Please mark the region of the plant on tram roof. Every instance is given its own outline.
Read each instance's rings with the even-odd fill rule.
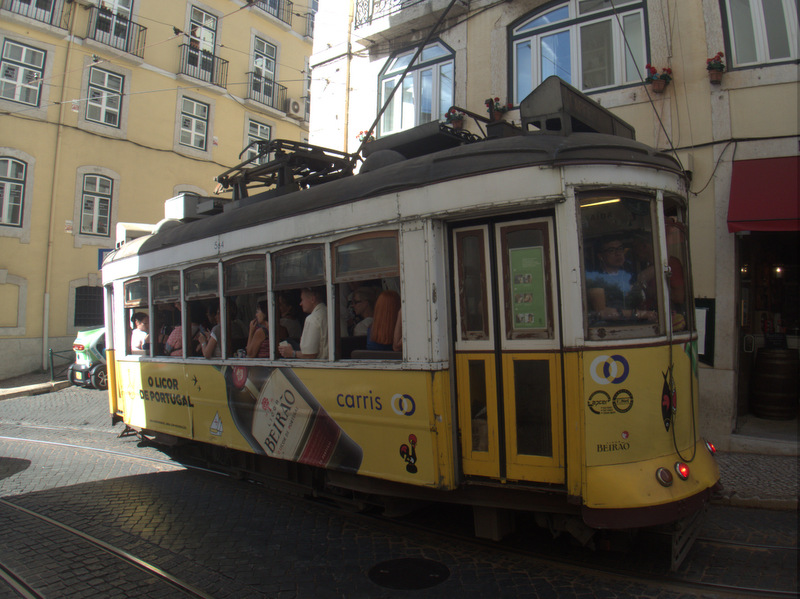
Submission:
[[[375,137],[367,130],[363,130],[358,133],[357,138],[358,142],[367,142],[374,141]]]
[[[504,113],[514,107],[511,103],[503,104],[500,101],[499,97],[490,98],[485,99],[485,105],[487,106],[487,110],[490,116],[496,112]]]
[[[723,61],[724,54],[720,51],[713,57],[707,59],[706,69],[710,71],[714,70],[719,71],[724,71],[726,67]]]
[[[672,69],[668,67],[662,68],[660,74],[657,68],[652,65],[648,63],[645,67],[647,72],[647,76],[644,80],[649,83],[655,80],[663,80],[668,83],[672,78]]]

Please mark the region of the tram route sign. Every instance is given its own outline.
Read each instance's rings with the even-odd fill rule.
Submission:
[[[547,314],[546,291],[544,271],[544,249],[540,246],[509,249],[509,261],[511,273],[511,297],[513,324],[514,330],[535,329],[542,329],[547,327]]]

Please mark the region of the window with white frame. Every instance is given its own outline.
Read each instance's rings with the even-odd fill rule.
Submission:
[[[250,144],[259,140],[268,141],[271,139],[271,127],[267,125],[251,119],[248,122],[248,139],[247,137],[248,150],[246,156],[247,160],[254,157],[258,154],[258,147],[254,145],[250,147]],[[262,156],[255,161],[256,164],[262,164],[267,161],[268,157],[266,156]]]
[[[646,39],[644,2],[640,0],[569,0],[528,15],[511,26],[511,61],[513,65],[514,103],[518,104],[536,87],[549,76],[556,75],[581,90],[596,90],[640,82],[646,61]]]
[[[110,178],[94,174],[85,174],[83,181],[83,186],[80,230],[82,234],[102,236],[110,236],[110,222],[113,182]]]
[[[796,0],[723,0],[727,21],[727,33],[730,41],[731,55],[730,66],[745,66],[798,59],[798,17]]]
[[[90,67],[88,96],[86,110],[86,119],[95,122],[114,127],[119,127],[122,101],[122,94],[124,77],[95,67]]]
[[[25,184],[26,166],[24,162],[7,157],[0,157],[0,225],[22,227],[23,204],[25,193]]]
[[[453,103],[454,95],[454,52],[441,42],[435,42],[426,46],[401,83],[400,77],[413,58],[416,50],[404,52],[391,58],[382,72],[379,79],[381,105],[385,104],[389,96],[396,87],[400,86],[383,114],[380,124],[380,135],[386,135],[442,118]]]
[[[133,0],[102,0],[99,4],[101,9],[98,13],[96,27],[98,30],[110,35],[117,39],[112,45],[118,48],[124,48],[128,33],[133,6]]]
[[[181,105],[181,113],[180,144],[205,151],[208,131],[209,113],[209,106],[205,104],[183,97]]]
[[[45,52],[40,50],[19,44],[10,40],[4,40],[2,58],[0,62],[0,98],[33,106],[38,106],[39,102],[40,86],[44,74]]]
[[[276,75],[276,60],[277,50],[276,46],[260,38],[256,37],[254,41],[253,74],[252,85],[254,94],[259,98],[263,98],[264,103],[272,104],[271,99],[273,95],[273,87]]]
[[[213,54],[215,49],[217,20],[215,16],[196,7],[192,7],[190,17],[190,40],[192,47],[196,46],[202,51]]]

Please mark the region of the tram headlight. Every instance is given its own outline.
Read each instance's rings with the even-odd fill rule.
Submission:
[[[717,452],[716,447],[710,441],[706,440],[704,440],[706,446],[711,455],[715,455]]]
[[[689,476],[689,468],[687,464],[682,462],[676,462],[674,467],[676,472],[678,476],[681,480],[687,480]]]
[[[657,480],[662,486],[667,487],[671,486],[673,481],[673,477],[671,473],[667,468],[659,467],[656,472],[656,476]]]

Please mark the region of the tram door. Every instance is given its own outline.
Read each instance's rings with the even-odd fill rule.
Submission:
[[[492,221],[453,230],[453,269],[457,323],[455,357],[460,435],[464,473],[501,479],[563,483],[565,478],[562,410],[561,359],[555,281],[555,257],[552,219],[548,217],[514,221]]]

